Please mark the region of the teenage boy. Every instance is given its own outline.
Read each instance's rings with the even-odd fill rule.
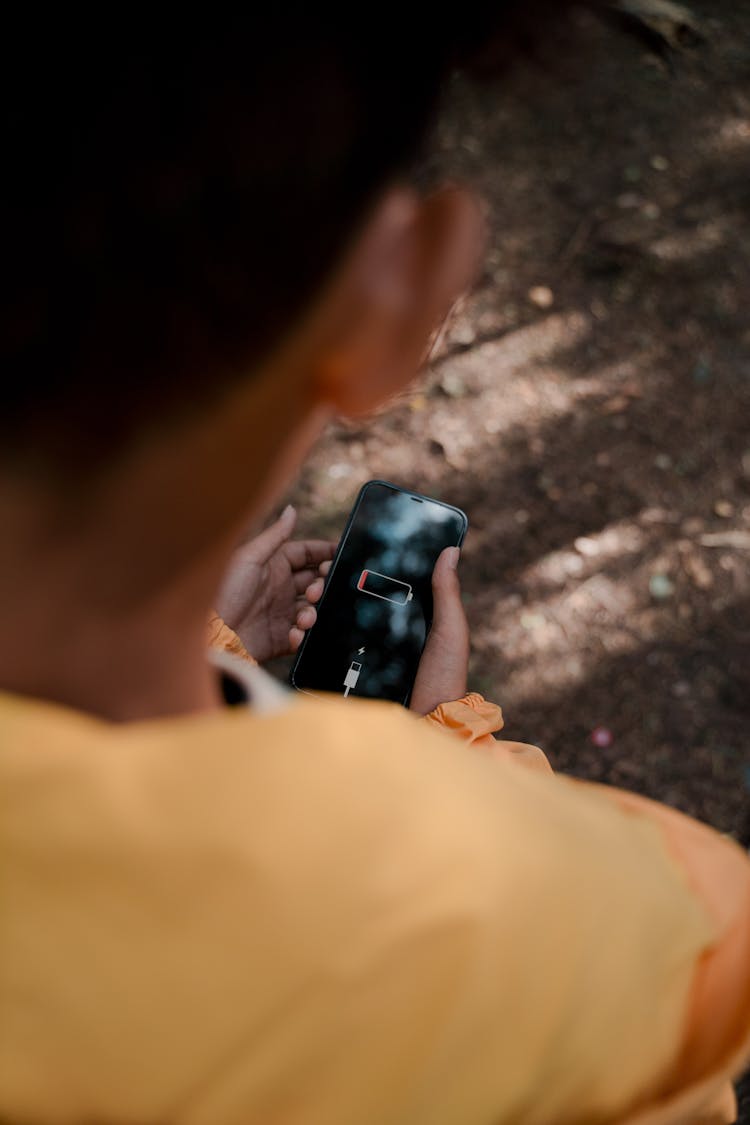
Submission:
[[[750,1028],[750,863],[737,847],[702,825],[635,796],[527,769],[514,748],[485,749],[500,711],[466,690],[467,629],[460,606],[455,550],[443,553],[435,572],[436,617],[410,713],[387,704],[281,697],[240,658],[206,659],[205,620],[216,601],[258,656],[278,650],[278,629],[309,627],[311,613],[294,623],[295,604],[331,546],[290,547],[291,514],[243,553],[219,596],[237,539],[267,516],[331,416],[366,414],[413,378],[431,333],[471,276],[480,243],[476,207],[457,189],[422,199],[402,184],[446,75],[472,35],[436,24],[434,8],[415,32],[395,7],[345,15],[318,4],[237,18],[181,14],[166,35],[148,22],[103,28],[42,25],[5,40],[3,260],[7,294],[1,339],[5,376],[0,514],[0,794],[0,1117],[6,1121],[372,1125],[731,1121],[726,1082],[747,1057]],[[549,5],[494,4],[499,41],[508,47]],[[224,706],[226,681],[245,704]],[[471,4],[455,17],[472,29]]]

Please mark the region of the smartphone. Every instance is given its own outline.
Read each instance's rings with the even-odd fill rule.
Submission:
[[[438,556],[446,546],[461,546],[468,526],[467,516],[456,507],[379,480],[371,480],[362,487],[350,515],[319,602],[317,620],[304,639],[290,676],[292,686],[304,692],[390,700],[407,706],[432,619],[431,576]]]

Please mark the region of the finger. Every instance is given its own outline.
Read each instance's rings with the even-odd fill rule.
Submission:
[[[337,545],[328,540],[297,540],[288,543],[285,548],[285,553],[290,565],[293,570],[315,568],[325,561],[332,559]]]
[[[289,631],[289,647],[291,653],[295,653],[299,648],[305,635],[303,631],[293,626]]]
[[[468,626],[462,600],[457,568],[460,557],[459,547],[448,547],[441,552],[434,569],[432,579],[433,605],[433,622],[432,631],[445,635],[446,640],[463,645],[464,640],[468,640]]]
[[[293,572],[292,577],[293,586],[297,595],[303,595],[309,585],[317,579],[319,573],[314,569],[306,569]]]
[[[424,715],[441,703],[460,698],[466,694],[469,652],[469,630],[461,599],[460,585],[456,569],[459,556],[459,548],[447,548],[441,554],[434,569],[432,585],[434,606],[432,627],[420,663],[410,706]]]
[[[279,517],[262,532],[251,540],[245,548],[240,549],[240,555],[246,553],[249,558],[258,563],[265,563],[292,535],[297,519],[297,513],[293,505],[288,505]]]
[[[332,560],[328,560],[320,564],[319,568],[319,574],[324,577],[326,577],[330,571],[332,564]]]
[[[309,630],[315,623],[317,619],[317,612],[313,606],[306,606],[297,613],[296,620],[296,627],[302,630]]]
[[[325,583],[323,577],[319,577],[309,584],[305,591],[305,595],[308,601],[312,604],[318,603],[322,595]]]

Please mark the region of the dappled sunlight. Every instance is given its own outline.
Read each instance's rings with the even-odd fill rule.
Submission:
[[[656,239],[650,243],[649,250],[656,257],[665,261],[679,262],[715,250],[724,243],[730,232],[730,225],[728,220],[704,222],[691,230],[664,236]]]
[[[747,25],[724,3],[710,53],[670,74],[646,63],[633,46],[592,35],[584,68],[569,58],[567,79],[539,71],[517,75],[502,98],[493,86],[454,85],[430,165],[434,178],[467,179],[486,197],[491,217],[485,271],[445,329],[427,374],[371,422],[338,423],[315,454],[294,497],[311,532],[339,532],[359,484],[371,477],[386,478],[463,507],[470,522],[460,568],[472,638],[471,686],[503,705],[507,737],[543,744],[557,766],[579,775],[633,786],[749,839],[747,725],[750,720],[750,336],[747,329],[749,230],[747,204],[750,98],[733,24]],[[592,741],[599,727],[607,731],[606,747]]]
[[[707,139],[704,143],[716,148],[724,153],[731,154],[733,150],[747,148],[750,144],[750,122],[746,116],[732,115],[708,122],[708,127],[704,132]]]

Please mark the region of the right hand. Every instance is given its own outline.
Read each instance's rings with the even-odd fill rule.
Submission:
[[[461,599],[460,586],[456,569],[460,555],[459,547],[445,549],[438,558],[432,576],[433,606],[433,623],[419,665],[409,709],[424,715],[435,709],[439,704],[462,698],[466,694],[469,656],[469,629]],[[298,613],[295,627],[290,634],[292,649],[298,648],[306,632],[315,622],[317,613],[314,607],[322,595],[325,578],[332,564],[327,560],[320,567],[320,576],[307,589],[305,595],[309,604]]]
[[[461,593],[457,570],[460,553],[459,547],[448,547],[441,553],[434,568],[432,581],[433,603],[433,622],[419,666],[409,708],[423,715],[429,713],[442,703],[462,698],[466,694],[470,645],[468,624],[461,599]]]

